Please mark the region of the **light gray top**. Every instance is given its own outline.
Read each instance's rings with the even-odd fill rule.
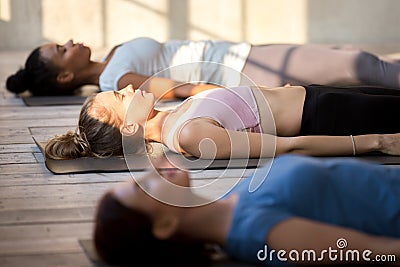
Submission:
[[[240,73],[243,68],[251,48],[250,44],[245,42],[235,43],[233,42],[209,40],[201,41],[179,40],[172,40],[162,43],[150,38],[137,38],[123,44],[117,48],[100,77],[100,91],[118,90],[118,80],[124,75],[128,73],[134,73],[149,76],[155,75],[159,77],[169,78],[177,81],[199,83],[197,82],[212,83],[224,86],[237,86],[240,82]]]

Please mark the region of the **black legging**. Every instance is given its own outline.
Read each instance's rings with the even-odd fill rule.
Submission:
[[[400,133],[400,90],[364,86],[352,87],[343,87],[343,88],[318,85],[305,86],[306,92],[301,129],[300,135],[350,135],[373,134]]]

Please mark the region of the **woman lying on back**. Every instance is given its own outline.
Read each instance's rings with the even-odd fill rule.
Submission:
[[[77,131],[52,139],[46,146],[47,157],[58,159],[67,159],[85,156],[105,156],[122,154],[122,135],[143,138],[147,141],[160,142],[175,152],[202,158],[220,159],[269,157],[286,153],[296,153],[317,156],[353,155],[376,151],[400,156],[400,124],[396,121],[400,116],[400,91],[380,88],[362,87],[344,89],[315,85],[309,86],[293,86],[272,88],[246,87],[220,88],[207,90],[185,100],[174,109],[161,111],[154,108],[155,98],[153,94],[139,90],[134,90],[131,86],[119,91],[103,92],[88,98],[82,108]],[[136,145],[139,151],[143,143],[138,141]]]
[[[157,172],[151,172],[141,178],[120,184],[105,193],[99,201],[95,218],[94,240],[100,258],[110,264],[132,266],[144,261],[150,266],[208,266],[198,259],[205,253],[204,244],[217,244],[232,258],[249,263],[271,266],[286,266],[290,263],[311,265],[316,264],[376,264],[375,260],[397,266],[400,259],[400,168],[346,159],[321,159],[290,155],[285,155],[276,158],[272,164],[258,169],[258,175],[264,177],[263,183],[254,191],[248,190],[253,177],[249,176],[235,185],[227,194],[215,200],[203,196],[192,188],[188,174],[176,169],[160,170],[161,177]]]
[[[83,44],[69,40],[65,44],[47,43],[33,50],[21,69],[7,79],[6,86],[9,91],[19,93],[28,90],[34,95],[57,95],[70,94],[83,85],[97,85],[101,91],[118,90],[131,84],[137,89],[150,77],[170,67],[195,62],[212,62],[214,65],[202,64],[193,69],[189,68],[176,72],[165,71],[161,77],[155,78],[146,90],[157,96],[185,98],[199,92],[210,88],[210,84],[187,84],[193,81],[198,81],[225,86],[249,85],[239,78],[241,72],[255,83],[271,87],[282,86],[288,83],[299,85],[315,83],[329,85],[372,85],[396,88],[400,88],[400,64],[381,59],[374,55],[363,51],[344,49],[336,49],[315,45],[278,44],[260,45],[252,45],[246,42],[234,42],[219,40],[169,40],[162,43],[150,38],[143,37],[131,40],[114,47],[101,61],[91,60],[91,49]],[[227,68],[235,70],[236,74],[225,75]],[[225,68],[219,68],[222,64]]]

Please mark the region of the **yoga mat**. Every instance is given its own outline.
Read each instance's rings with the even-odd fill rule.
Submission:
[[[90,91],[78,95],[60,96],[30,96],[32,95],[20,96],[24,102],[26,106],[45,106],[68,105],[82,105],[88,96],[93,93],[96,93],[96,91]],[[163,107],[161,108],[173,106],[180,103],[182,99],[173,98],[175,99],[163,99],[157,102],[156,107]]]
[[[57,174],[83,173],[102,172],[125,172],[130,170],[133,171],[145,171],[148,162],[147,158],[136,157],[127,167],[125,158],[121,156],[116,156],[105,158],[84,157],[76,159],[66,160],[57,160],[46,158],[44,151],[46,143],[44,142],[39,142],[33,137],[34,140],[44,157],[46,166],[52,173]],[[251,159],[236,159],[226,160],[220,159],[211,161],[199,159],[194,157],[185,157],[185,161],[183,167],[189,170],[220,169],[227,169],[256,168],[261,166],[271,160],[271,158]],[[387,165],[400,165],[400,156],[389,156],[389,155],[373,153],[371,154],[360,155],[356,157],[345,156],[341,157],[320,157],[323,159],[331,159],[336,158],[366,160],[364,161]],[[179,161],[183,156],[167,150],[164,154],[172,161],[176,160]],[[151,157],[155,158],[162,153],[162,145],[158,144],[153,147],[155,151]]]
[[[24,102],[26,106],[45,106],[66,105],[82,105],[86,98],[85,96],[78,96],[72,95],[74,96],[31,96],[21,97]]]
[[[20,95],[26,106],[44,106],[67,105],[82,105],[84,102],[87,96],[99,92],[99,90],[97,86],[86,85],[81,88],[76,90],[73,94],[69,95],[59,96],[34,96],[31,94],[26,92],[21,94]]]
[[[83,250],[85,254],[95,267],[118,267],[113,265],[113,266],[103,262],[98,256],[94,247],[93,240],[89,239],[84,239],[86,240],[79,240],[79,243]],[[220,257],[216,257],[217,259],[213,259],[209,267],[247,267],[254,266],[256,265],[251,265],[249,264],[231,260],[231,259],[225,257],[225,255],[221,255]],[[143,266],[147,266],[145,263]]]
[[[46,143],[37,141],[33,136],[33,138],[36,144],[39,148],[45,160],[45,165],[52,173],[57,174],[83,173],[100,172],[116,172],[137,171],[145,171],[148,162],[147,158],[139,157],[133,157],[128,168],[125,158],[121,156],[116,156],[105,158],[83,157],[77,159],[65,160],[57,160],[46,158],[44,151]],[[165,155],[173,162],[180,162],[181,166],[188,170],[221,169],[228,169],[257,168],[270,160],[270,158],[252,159],[212,160],[214,161],[200,159],[193,157],[185,157],[186,160],[182,163],[182,155],[166,150]],[[150,157],[155,158],[162,154],[162,144],[152,146],[154,151]]]

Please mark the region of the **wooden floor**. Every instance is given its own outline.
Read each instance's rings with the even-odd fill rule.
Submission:
[[[19,68],[27,56],[27,52],[0,52],[0,195],[0,267],[28,267],[43,267],[66,266],[75,267],[93,266],[84,253],[79,243],[79,239],[91,239],[93,227],[93,216],[98,198],[108,189],[120,181],[124,181],[130,178],[130,173],[101,173],[66,175],[55,175],[48,171],[43,162],[43,158],[38,148],[33,141],[32,136],[41,140],[46,140],[56,134],[62,134],[68,129],[75,129],[80,106],[57,106],[27,107],[21,99],[6,91],[5,86],[6,77]],[[220,172],[212,170],[196,174],[197,181],[217,176]],[[242,174],[242,170],[233,170],[224,174],[224,177],[235,177]]]

